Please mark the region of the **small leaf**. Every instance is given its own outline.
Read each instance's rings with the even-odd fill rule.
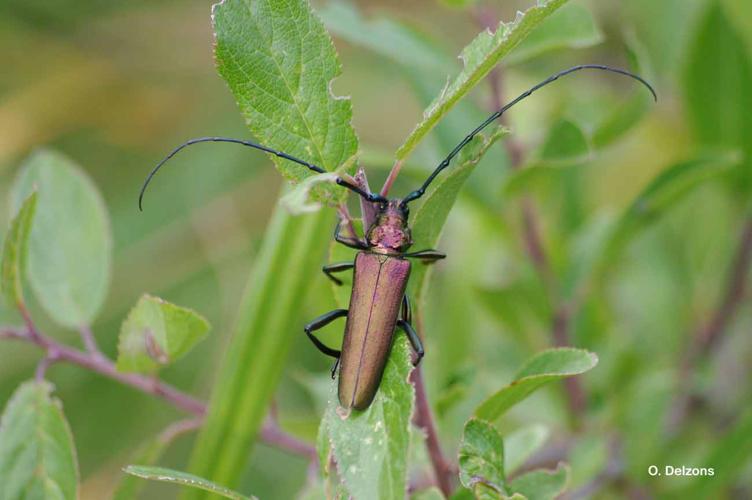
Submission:
[[[568,348],[557,348],[544,351],[532,357],[518,373],[512,383],[504,387],[484,401],[474,412],[474,416],[491,421],[496,420],[511,407],[525,398],[544,385],[552,381],[584,373],[596,366],[598,359],[595,354],[582,349]]]
[[[457,159],[457,163],[442,173],[443,177],[438,177],[423,197],[423,201],[416,211],[412,221],[413,249],[420,250],[434,248],[437,244],[443,227],[463,185],[483,156],[496,141],[508,133],[506,129],[499,127],[486,138],[480,134],[473,139],[462,151]],[[413,267],[409,285],[412,295],[420,302],[425,289],[424,285],[427,271],[430,266],[418,265]]]
[[[144,295],[129,313],[121,328],[119,343],[117,365],[118,370],[130,372],[153,373],[163,366],[172,363],[184,355],[208,333],[209,325],[205,319],[190,309],[180,307],[153,296]]]
[[[246,496],[217,484],[211,481],[188,473],[167,468],[148,466],[129,465],[122,470],[127,473],[148,480],[159,481],[177,484],[207,491],[232,500],[248,500],[256,497]]]
[[[517,64],[553,50],[567,48],[573,49],[590,47],[599,43],[603,40],[603,36],[588,8],[578,5],[566,5],[543,21],[537,29],[533,32],[514,49],[504,61],[508,64]]]
[[[590,147],[583,131],[574,122],[564,119],[558,121],[549,129],[548,134],[541,148],[540,155],[540,161],[550,165],[569,165],[586,161],[590,153]]]
[[[78,499],[78,469],[74,444],[70,429],[63,414],[61,402],[51,395],[53,388],[51,383],[31,381],[23,384],[17,389],[5,408],[0,425],[0,499],[50,499],[73,500]]]
[[[232,91],[249,128],[265,144],[316,165],[329,172],[334,172],[353,158],[357,150],[357,138],[351,124],[352,113],[350,100],[332,95],[331,83],[342,71],[331,40],[322,23],[313,13],[307,1],[276,2],[269,0],[224,0],[213,7],[213,17],[216,40],[215,55],[219,72]],[[272,157],[279,171],[288,179],[298,182],[314,174],[305,167],[277,157]],[[346,191],[337,185],[316,190],[334,200],[342,199]]]
[[[36,207],[37,195],[35,190],[26,198],[18,212],[11,222],[10,228],[4,241],[2,259],[2,291],[9,307],[16,307],[24,303],[22,282],[27,256],[29,234]]]
[[[460,73],[425,110],[423,119],[412,131],[397,152],[397,159],[405,159],[417,145],[450,109],[489,73],[498,63],[505,56],[532,32],[544,20],[564,4],[568,0],[538,0],[536,5],[523,13],[518,13],[514,21],[507,24],[501,22],[495,33],[486,30],[480,33],[469,45],[464,48],[460,57],[463,61],[464,67]]]
[[[84,172],[69,159],[58,153],[50,151],[38,151],[27,160],[14,184],[11,194],[12,206],[17,210],[33,190],[38,192],[37,206],[28,244],[28,280],[40,303],[55,321],[66,327],[77,328],[92,322],[103,303],[109,286],[112,242],[106,207],[96,187]]]
[[[535,470],[520,476],[509,483],[509,489],[516,494],[520,494],[529,500],[554,500],[564,491],[568,483],[569,471],[569,467],[561,462],[554,471],[542,470]]]
[[[475,490],[477,485],[482,485],[483,489],[490,488],[494,493],[505,494],[504,451],[504,443],[500,434],[492,424],[486,421],[477,419],[470,419],[465,425],[459,451],[460,480],[463,486],[471,490]]]
[[[384,373],[379,389],[373,402],[365,411],[351,411],[349,415],[343,416],[337,399],[336,382],[332,384],[331,398],[324,417],[329,433],[333,452],[339,473],[350,496],[360,499],[404,498],[407,486],[407,464],[414,391],[408,377],[412,367],[408,342],[404,335],[397,334]]]
[[[508,435],[504,440],[504,449],[505,469],[507,473],[511,473],[524,464],[527,459],[545,443],[549,435],[549,431],[545,426],[538,424],[528,426],[524,427]]]

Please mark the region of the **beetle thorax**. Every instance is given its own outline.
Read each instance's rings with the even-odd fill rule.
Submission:
[[[367,236],[369,247],[374,251],[379,253],[390,254],[404,253],[412,244],[411,232],[407,224],[407,213],[400,205],[400,200],[390,200],[387,204],[383,206],[377,215],[376,220],[369,230]]]

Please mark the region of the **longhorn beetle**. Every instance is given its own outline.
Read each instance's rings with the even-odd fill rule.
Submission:
[[[411,324],[411,309],[409,300],[405,292],[411,268],[410,259],[418,259],[427,264],[446,257],[434,248],[408,252],[412,242],[408,219],[409,213],[408,204],[420,198],[434,179],[477,134],[500,117],[504,112],[536,91],[561,77],[583,69],[594,69],[617,73],[634,79],[646,86],[656,101],[658,97],[651,85],[641,77],[627,71],[602,65],[588,64],[572,67],[554,74],[523,93],[491,115],[463,139],[439,164],[420,187],[401,199],[389,199],[340,177],[335,180],[337,184],[355,193],[376,207],[375,221],[366,230],[365,238],[341,235],[341,219],[335,229],[334,237],[337,242],[359,251],[354,262],[334,263],[323,267],[323,272],[338,285],[342,282],[333,274],[354,269],[354,274],[349,309],[336,309],[318,317],[304,327],[305,334],[321,352],[337,359],[332,371],[332,378],[340,365],[338,389],[339,403],[346,409],[364,410],[371,404],[379,385],[390,350],[394,331],[398,327],[405,332],[416,354],[415,365],[419,363],[425,352],[419,336]],[[141,209],[144,193],[152,178],[165,163],[185,147],[202,142],[226,142],[244,145],[296,163],[318,173],[325,173],[323,168],[285,153],[250,141],[221,137],[204,137],[189,140],[172,151],[151,171],[144,183],[139,196],[139,209]],[[341,317],[347,317],[342,348],[338,350],[327,346],[314,335],[315,331]]]

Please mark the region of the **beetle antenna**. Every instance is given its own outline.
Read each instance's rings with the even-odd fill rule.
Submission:
[[[557,80],[561,77],[584,69],[593,69],[611,72],[623,75],[636,80],[645,86],[651,93],[655,101],[657,101],[657,95],[654,89],[646,80],[639,76],[628,71],[603,65],[591,64],[585,64],[572,67],[561,71],[551,76],[524,92],[491,115],[482,123],[461,141],[437,167],[426,180],[421,187],[410,193],[404,198],[401,204],[404,208],[409,203],[421,197],[425,193],[426,189],[438,174],[444,169],[448,167],[452,159],[481,131],[500,117],[510,108],[526,98],[539,89]]]
[[[238,144],[259,150],[293,162],[306,167],[311,170],[317,173],[326,173],[326,170],[318,166],[285,153],[251,141],[224,137],[202,137],[189,140],[175,148],[154,167],[145,180],[140,191],[138,200],[139,210],[142,210],[142,204],[144,195],[147,188],[153,178],[163,165],[183,149],[194,144],[205,142],[222,142]],[[387,200],[379,194],[367,192],[355,185],[338,176],[335,181],[338,185],[342,186],[356,193],[370,202],[383,202]]]

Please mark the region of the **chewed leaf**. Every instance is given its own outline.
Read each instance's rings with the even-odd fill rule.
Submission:
[[[0,499],[45,499],[74,500],[78,498],[78,467],[73,439],[59,400],[52,396],[52,385],[45,381],[24,382],[15,392],[8,403],[0,421]]]
[[[210,325],[203,317],[189,309],[180,307],[153,296],[144,295],[130,312],[122,326],[119,339],[119,350],[117,364],[118,370],[125,371],[151,373],[183,356],[207,334]]]
[[[145,479],[176,484],[204,490],[232,500],[250,500],[256,498],[244,495],[208,480],[188,473],[162,467],[130,465],[122,469],[127,473]]]
[[[410,425],[413,408],[413,387],[407,379],[412,368],[407,339],[402,335],[396,335],[378,392],[372,404],[364,411],[352,410],[349,414],[343,415],[337,398],[336,383],[332,383],[330,401],[324,417],[335,460],[346,489],[353,498],[362,499],[403,498],[407,487],[407,465],[410,436]]]
[[[22,286],[22,276],[25,271],[25,263],[27,255],[28,238],[36,207],[37,194],[34,190],[22,204],[20,209],[13,219],[3,245],[1,276],[0,282],[3,294],[9,306],[14,307],[24,302]]]
[[[447,85],[441,93],[428,107],[424,112],[423,119],[410,134],[396,154],[398,159],[405,159],[417,145],[449,110],[494,68],[502,58],[518,45],[544,20],[564,4],[568,0],[538,0],[536,5],[523,13],[518,13],[514,21],[507,24],[502,22],[494,33],[487,31],[481,32],[469,45],[464,48],[460,57],[465,65],[457,77]]]
[[[497,419],[512,406],[521,401],[545,384],[555,380],[584,373],[595,367],[598,361],[597,356],[593,353],[580,349],[568,348],[556,348],[541,352],[531,358],[516,376],[514,381],[501,389],[487,399],[477,407],[474,413],[476,417],[492,421]]]
[[[321,203],[312,199],[312,191],[316,184],[325,183],[332,183],[337,180],[337,175],[333,173],[325,173],[308,177],[292,189],[281,198],[282,205],[291,213],[295,215],[300,214],[314,212],[320,209],[322,205]]]
[[[215,55],[219,72],[231,89],[250,130],[262,143],[314,164],[329,172],[334,172],[354,156],[357,150],[357,138],[351,124],[352,113],[350,100],[332,95],[331,83],[342,71],[331,40],[322,23],[312,12],[306,1],[277,2],[270,0],[225,0],[213,7],[213,18],[216,38]],[[283,159],[272,157],[279,171],[288,179],[298,182],[314,174],[305,167]],[[341,199],[346,191],[336,186],[320,186],[315,191],[331,201]]]

